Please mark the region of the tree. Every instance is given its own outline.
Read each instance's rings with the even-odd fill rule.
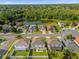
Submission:
[[[17,39],[21,39],[24,38],[20,35],[17,35],[16,37]]]
[[[72,35],[72,34],[68,35],[67,35],[65,39],[68,39],[73,40],[74,38]]]
[[[67,50],[65,50],[64,53],[64,55],[62,59],[75,59],[77,58],[74,58],[78,56],[74,53]]]
[[[2,37],[0,37],[0,43],[6,40],[6,38]]]
[[[0,32],[2,30],[2,26],[0,26]]]

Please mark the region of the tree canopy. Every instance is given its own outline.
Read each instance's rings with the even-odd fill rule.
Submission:
[[[32,21],[36,20],[34,21],[38,20],[36,21],[42,20],[46,20],[51,21],[49,20],[55,19],[64,20],[62,21],[67,20],[75,21],[73,20],[79,20],[79,7],[78,9],[79,5],[79,4],[63,4],[65,5],[59,4],[61,5],[0,5],[0,24],[3,24],[16,21],[20,22],[27,21],[31,21],[32,19]]]

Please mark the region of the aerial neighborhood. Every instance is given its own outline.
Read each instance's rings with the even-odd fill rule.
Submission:
[[[79,9],[77,8],[78,6],[74,7],[76,6],[68,5],[70,6],[64,5],[65,6],[59,5],[61,6],[55,5],[32,5],[34,6],[30,5],[31,6],[27,5],[28,6],[24,5],[20,6],[19,5],[15,6],[15,5],[10,6],[6,5],[7,6],[1,6],[0,8],[3,8],[1,9],[0,10],[0,59],[79,59],[79,21],[78,17],[79,19],[79,14],[76,13],[79,13]],[[71,11],[76,11],[74,10],[78,11],[74,13]]]
[[[5,25],[3,25],[3,30],[0,35],[1,35],[1,39],[0,44],[1,48],[0,50],[0,54],[1,58],[3,56],[5,56],[10,59],[21,59],[19,58],[28,59],[30,58],[35,59],[47,59],[64,58],[62,57],[66,58],[64,57],[71,58],[69,57],[74,55],[72,54],[76,54],[73,56],[77,55],[75,58],[78,58],[79,54],[78,51],[79,53],[79,31],[75,29],[78,29],[76,28],[72,29],[74,28],[70,27],[71,25],[68,27],[66,27],[65,22],[59,22],[55,24],[58,26],[53,25],[52,22],[48,25],[46,24],[41,23],[43,22],[25,22],[23,23],[24,25],[25,26],[15,25],[14,28],[11,29],[11,26]],[[65,56],[64,53],[68,54],[70,53],[71,55]],[[12,32],[13,29],[15,32]],[[78,26],[79,28],[79,25],[75,25]],[[10,49],[7,51],[5,50]],[[7,53],[7,55],[4,54]],[[16,34],[14,33],[16,32]]]

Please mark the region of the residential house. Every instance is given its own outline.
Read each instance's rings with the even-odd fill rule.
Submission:
[[[20,22],[17,22],[15,23],[18,28],[20,26]]]
[[[10,26],[6,25],[3,25],[3,31],[4,33],[8,33],[10,30]]]
[[[25,26],[29,32],[37,31],[36,30],[37,24],[40,24],[37,22],[25,22]]]
[[[33,38],[32,40],[32,44],[31,42],[32,49],[35,49],[37,53],[38,52],[42,52],[45,48],[45,44],[42,40],[41,38]]]
[[[22,27],[18,27],[17,29],[19,33],[23,33],[23,28]]]
[[[47,26],[47,30],[53,32],[51,31],[55,30],[55,26]]]
[[[79,27],[79,22],[74,22],[72,23],[71,24],[72,27],[73,25],[73,29],[78,29]]]
[[[36,31],[36,25],[30,25],[29,29],[29,33],[30,32]]]
[[[21,40],[18,40],[14,46],[14,50],[17,51],[24,51],[29,49],[30,40],[29,42],[29,40],[19,39]]]
[[[63,46],[64,47],[68,47],[69,43],[70,45],[72,41],[70,40],[62,40]]]
[[[38,29],[41,31],[44,31],[45,30],[45,26],[43,25],[38,25]]]
[[[79,37],[76,37],[75,40],[64,40],[62,41],[64,48],[65,46],[67,50],[71,52],[79,52],[78,42],[79,38]]]
[[[72,26],[79,26],[79,22],[74,22],[73,21]]]
[[[62,50],[63,45],[62,42],[61,42],[57,39],[53,39],[49,38],[51,39],[47,39],[48,48],[51,50],[57,50],[55,51]]]
[[[27,23],[29,22],[24,22],[24,26],[28,31],[29,29],[30,24]]]

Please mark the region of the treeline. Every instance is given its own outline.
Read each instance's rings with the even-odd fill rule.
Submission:
[[[0,8],[0,24],[11,23],[16,22],[31,21],[32,19],[32,21],[36,20],[34,21],[38,20],[36,21],[44,20],[48,20],[49,21],[54,19],[63,20],[63,21],[66,20],[73,20],[71,21],[75,20],[79,20],[79,5],[77,4],[73,5],[75,4],[67,4],[69,5],[65,4],[66,5],[59,4],[61,5],[1,5]]]

